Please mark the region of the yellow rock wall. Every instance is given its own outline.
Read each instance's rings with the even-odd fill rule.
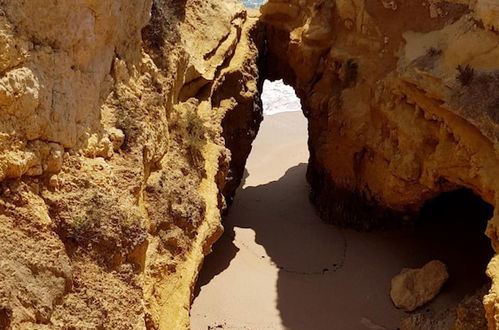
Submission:
[[[259,68],[265,78],[283,78],[296,89],[309,122],[311,156],[308,174],[317,206],[325,217],[367,227],[376,219],[418,210],[426,200],[459,187],[468,187],[494,206],[498,204],[499,179],[499,8],[494,0],[335,0],[270,0],[262,9],[262,21],[233,0],[124,0],[0,1],[0,256],[0,328],[47,329],[55,328],[188,329],[191,292],[204,256],[221,233],[220,213],[240,182],[245,161],[261,120]],[[499,257],[492,259],[487,271],[494,284],[484,301],[490,329],[499,329]],[[499,210],[486,229],[494,248],[499,251]],[[257,65],[265,37],[265,68]]]
[[[311,154],[308,177],[314,192],[314,200],[322,214],[334,221],[365,227],[371,225],[375,219],[418,210],[425,201],[443,192],[463,187],[471,189],[492,205],[499,205],[499,64],[498,3],[486,0],[464,1],[379,0],[291,1],[270,0],[261,10],[269,45],[266,74],[272,79],[283,78],[297,90],[309,122],[309,143]],[[490,329],[499,328],[499,275],[496,257],[491,261],[488,273],[495,283],[484,301]],[[496,209],[494,218],[490,220],[487,233],[495,250],[499,251],[499,213]]]
[[[229,171],[236,182],[249,150],[251,138],[242,147],[247,153],[225,147],[225,140],[235,139],[239,131],[252,129],[255,136],[261,116],[257,62],[259,37],[256,27],[257,18],[250,15],[236,1],[186,0],[78,0],[59,1],[30,0],[26,1],[0,1],[0,291],[0,328],[27,329],[73,328],[78,329],[187,329],[191,291],[204,256],[221,233],[220,211],[226,206],[222,194]],[[225,121],[229,114],[238,120]],[[229,196],[234,192],[227,188],[224,192]]]

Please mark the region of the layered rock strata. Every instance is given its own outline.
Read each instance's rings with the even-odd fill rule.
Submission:
[[[27,1],[0,1],[0,175],[0,328],[27,329],[63,328],[86,329],[178,329],[187,328],[192,287],[203,258],[222,231],[219,213],[224,207],[223,192],[227,176],[237,183],[261,117],[257,61],[259,36],[256,27],[257,20],[235,1],[187,0],[118,0],[56,1],[31,0]],[[224,190],[230,197],[233,184]]]
[[[499,36],[499,8],[495,2],[486,0],[389,1],[339,0],[334,1],[270,0],[261,10],[269,46],[266,74],[271,79],[283,78],[295,88],[302,102],[304,112],[309,121],[309,138],[310,158],[308,178],[313,190],[313,199],[323,216],[333,221],[368,228],[380,218],[390,218],[394,215],[415,212],[428,200],[444,192],[467,186],[491,205],[498,205],[499,177]],[[494,285],[484,300],[490,329],[499,328],[499,256],[490,261],[488,272]],[[495,250],[499,250],[498,228],[499,215],[496,209],[494,218],[489,221],[487,233]]]

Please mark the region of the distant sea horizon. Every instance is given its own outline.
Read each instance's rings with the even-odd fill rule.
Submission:
[[[267,0],[242,0],[246,7],[251,8],[257,8]]]

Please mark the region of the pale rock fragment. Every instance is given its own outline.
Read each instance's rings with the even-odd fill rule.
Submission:
[[[392,279],[390,296],[396,307],[408,312],[412,311],[430,301],[438,295],[442,287],[449,277],[446,265],[440,261],[435,260],[428,263],[421,268],[417,269],[403,269],[400,274],[396,276]]]

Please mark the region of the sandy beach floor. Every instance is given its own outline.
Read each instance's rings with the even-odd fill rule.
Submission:
[[[484,273],[490,250],[487,239],[482,235],[469,235],[468,229],[464,230],[440,221],[429,228],[398,231],[359,232],[326,224],[319,219],[308,198],[309,189],[305,177],[308,155],[306,121],[299,111],[266,116],[247,164],[247,175],[224,222],[225,233],[206,260],[200,276],[191,312],[192,329],[315,329],[361,330],[366,329],[397,329],[400,319],[409,315],[394,308],[389,297],[390,279],[405,267],[419,267],[432,259],[440,259],[448,265],[451,278],[437,299],[419,310],[430,315],[441,312],[481,286],[486,279]]]

